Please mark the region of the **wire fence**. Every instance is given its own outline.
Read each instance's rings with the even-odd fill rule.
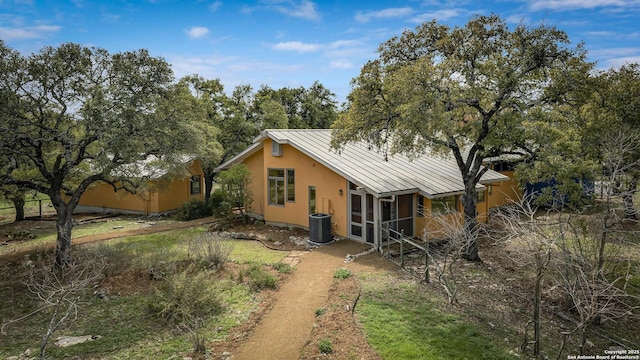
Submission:
[[[34,217],[38,217],[42,218],[44,216],[49,215],[55,212],[52,207],[49,199],[32,199],[30,200],[25,200],[24,211],[25,216],[30,218]],[[0,222],[14,221],[16,213],[14,205],[10,202],[5,201],[0,203]]]

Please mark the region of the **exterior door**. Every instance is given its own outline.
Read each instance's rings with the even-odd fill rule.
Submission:
[[[363,198],[362,194],[356,190],[350,190],[350,227],[349,234],[351,238],[359,240],[363,240],[364,230],[364,219],[363,206],[362,202]]]

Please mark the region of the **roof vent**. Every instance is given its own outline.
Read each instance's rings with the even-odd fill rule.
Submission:
[[[277,143],[276,141],[272,141],[272,156],[279,157],[281,157],[283,153],[283,148],[282,144]]]

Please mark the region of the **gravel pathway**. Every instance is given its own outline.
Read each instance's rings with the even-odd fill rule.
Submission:
[[[346,254],[356,254],[368,249],[369,245],[348,240],[341,240],[309,252],[293,252],[289,257],[290,261],[297,262],[293,258],[297,257],[298,264],[292,276],[278,291],[277,298],[271,310],[265,315],[243,343],[232,355],[232,360],[245,360],[298,359],[302,349],[309,337],[314,322],[316,309],[321,308],[327,300],[328,292],[332,283],[334,271],[342,266],[353,270],[374,269],[392,269],[393,265],[374,253],[361,261],[345,263]]]

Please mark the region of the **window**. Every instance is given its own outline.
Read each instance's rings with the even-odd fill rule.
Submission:
[[[286,180],[287,184],[287,201],[290,202],[295,202],[295,170],[293,169],[287,169],[286,172],[287,172],[287,176]]]
[[[287,202],[295,202],[295,169],[279,169],[269,168],[267,180],[268,184],[268,204],[272,205],[285,206],[285,198]]]
[[[195,195],[200,194],[202,190],[200,189],[202,188],[201,183],[201,176],[199,175],[195,175],[191,177],[190,182],[190,193],[191,195]]]
[[[452,212],[458,211],[457,202],[457,196],[449,196],[445,197],[432,199],[432,216],[437,216]]]
[[[274,141],[272,141],[272,156],[277,157],[278,157],[282,156],[283,152],[283,148],[282,144],[280,144]]]
[[[316,213],[316,187],[314,186],[309,186],[308,190],[309,206],[309,213],[312,214]]]
[[[482,190],[477,192],[477,203],[481,203],[485,202],[486,199],[485,190]]]
[[[268,201],[269,205],[275,205],[284,206],[285,202],[285,174],[284,169],[268,169]]]
[[[515,162],[501,161],[497,162],[493,162],[493,170],[498,172],[513,171],[515,170],[516,164]]]
[[[421,217],[425,217],[426,216],[425,211],[424,200],[424,196],[420,195],[418,195],[417,215]]]

